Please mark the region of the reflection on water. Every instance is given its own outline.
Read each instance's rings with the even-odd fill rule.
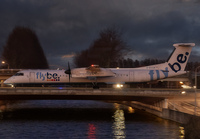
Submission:
[[[114,120],[113,125],[112,129],[113,127],[113,133],[115,138],[118,139],[124,139],[126,137],[125,130],[125,122],[124,111],[120,109],[119,105],[117,104],[115,104],[117,109],[116,110],[113,116]]]
[[[180,137],[180,133],[182,133],[182,129],[179,133],[179,125],[150,115],[144,114],[144,112],[139,112],[130,107],[125,107],[121,105],[117,104],[108,103],[92,101],[27,101],[29,102],[20,103],[9,107],[10,109],[3,114],[3,117],[0,123],[0,138],[27,138],[31,139],[40,138],[84,138],[91,139],[106,138],[123,139],[128,138],[153,139],[157,138],[168,139],[175,139],[179,138],[183,139],[185,137]]]
[[[96,128],[94,124],[88,124],[88,129],[89,127],[88,134],[88,139],[96,139]]]
[[[132,107],[128,107],[128,113],[134,113],[135,111]]]
[[[185,136],[185,132],[184,127],[180,126],[179,128],[180,136],[179,135],[180,139],[184,139]]]

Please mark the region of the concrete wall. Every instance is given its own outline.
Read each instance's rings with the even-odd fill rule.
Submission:
[[[163,108],[162,113],[162,118],[171,120],[182,124],[187,124],[192,117],[194,117],[194,115],[192,115],[185,113],[181,112],[168,109]]]
[[[187,124],[191,118],[195,117],[196,116],[192,115],[178,111],[167,109],[169,108],[162,108],[158,106],[158,107],[150,105],[137,102],[131,102],[133,103],[128,103],[126,104],[134,108],[146,111],[147,112],[162,118],[165,119],[171,120],[182,124]]]

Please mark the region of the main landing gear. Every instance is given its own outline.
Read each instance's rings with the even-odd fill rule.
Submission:
[[[93,89],[99,89],[99,85],[98,87],[97,82],[93,83],[95,82],[91,83],[93,84]]]

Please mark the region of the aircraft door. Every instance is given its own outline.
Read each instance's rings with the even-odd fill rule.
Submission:
[[[30,72],[29,75],[29,82],[34,82],[35,80],[35,72]]]
[[[129,73],[129,79],[130,83],[132,81],[134,81],[134,73],[135,72],[131,71]]]

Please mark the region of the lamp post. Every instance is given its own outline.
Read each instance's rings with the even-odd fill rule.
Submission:
[[[196,115],[196,111],[197,103],[197,97],[196,99],[197,95],[197,71],[200,67],[199,65],[195,70],[195,104],[194,115]]]
[[[3,61],[2,60],[2,64],[7,64],[8,66],[8,70],[9,68],[9,64],[7,62]]]

